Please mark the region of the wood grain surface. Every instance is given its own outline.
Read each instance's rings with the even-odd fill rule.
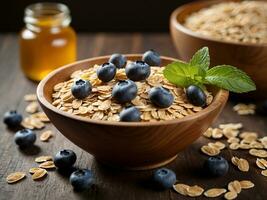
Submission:
[[[50,125],[46,126],[46,129],[51,129],[57,133],[48,143],[44,143],[37,140],[36,145],[33,149],[26,151],[21,151],[14,145],[13,138],[14,132],[8,129],[0,122],[0,200],[14,200],[35,199],[41,200],[46,199],[50,200],[57,199],[94,199],[135,200],[142,200],[207,199],[203,196],[199,198],[188,198],[175,193],[173,190],[161,191],[154,190],[150,181],[148,181],[153,171],[148,171],[132,172],[109,168],[100,164],[93,159],[93,157],[70,142]],[[238,199],[247,200],[251,199],[256,200],[263,200],[267,198],[266,192],[267,188],[267,178],[260,175],[260,171],[255,166],[255,158],[249,156],[247,151],[235,151],[223,150],[222,153],[228,160],[234,155],[245,157],[250,161],[250,170],[248,173],[240,172],[230,164],[230,169],[228,175],[220,178],[210,178],[203,176],[199,169],[201,168],[203,162],[207,157],[199,152],[201,145],[209,141],[206,139],[202,138],[178,155],[177,159],[167,166],[176,172],[178,181],[187,184],[197,184],[202,186],[207,189],[213,187],[225,187],[227,183],[235,179],[239,180],[248,179],[255,183],[255,188],[243,191],[239,194]],[[142,34],[138,33],[130,34],[85,34],[79,35],[78,46],[79,59],[108,54],[115,52],[128,53],[141,53],[148,49],[156,49],[163,55],[175,57],[177,55],[168,34]],[[40,155],[53,155],[59,150],[64,148],[73,149],[76,153],[78,157],[76,166],[83,168],[90,168],[94,171],[96,179],[96,186],[91,190],[81,193],[73,192],[71,185],[68,182],[68,178],[56,171],[49,171],[48,177],[41,181],[32,181],[28,173],[27,178],[13,185],[8,185],[5,180],[6,177],[9,173],[17,171],[23,171],[27,172],[31,167],[36,166],[34,158]],[[36,84],[26,79],[21,72],[19,68],[18,50],[17,39],[15,35],[8,34],[6,35],[0,35],[0,112],[2,116],[5,111],[12,109],[16,109],[21,112],[26,116],[24,110],[27,103],[23,101],[24,94],[35,92]],[[266,119],[259,116],[239,116],[232,111],[232,103],[228,103],[215,125],[219,123],[234,122],[243,122],[245,130],[253,131],[257,131],[260,135],[264,135],[267,129]],[[38,137],[41,131],[37,131]]]

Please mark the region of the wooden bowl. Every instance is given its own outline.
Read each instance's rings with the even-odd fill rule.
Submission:
[[[210,51],[211,57],[211,65],[213,66],[221,64],[227,64],[235,66],[241,69],[251,76],[251,77],[255,82],[257,87],[257,91],[249,93],[250,94],[242,97],[251,97],[255,99],[267,99],[267,86],[266,82],[267,72],[267,44],[260,44],[242,43],[223,41],[203,36],[198,33],[194,32],[183,26],[183,24],[187,16],[194,12],[217,3],[222,2],[222,0],[207,0],[205,1],[198,1],[184,5],[176,9],[172,14],[170,18],[170,27],[171,35],[178,53],[182,60],[188,61],[197,50],[204,46],[208,46]]]
[[[197,113],[186,117],[182,119],[158,122],[115,122],[95,120],[69,114],[58,109],[51,104],[52,99],[51,96],[53,92],[53,86],[60,82],[68,80],[71,73],[80,69],[85,69],[96,64],[101,64],[108,61],[109,56],[105,56],[88,59],[76,62],[60,68],[52,72],[39,83],[37,90],[38,101],[50,120],[61,133],[71,141],[94,156],[98,160],[109,165],[127,169],[149,169],[158,167],[167,164],[176,158],[177,153],[195,141],[207,129],[220,113],[226,103],[228,96],[228,92],[217,88],[213,88],[212,92],[214,96],[214,101],[208,107]],[[162,57],[162,65],[165,65],[175,60],[174,58]],[[129,60],[140,60],[142,55],[126,55]]]

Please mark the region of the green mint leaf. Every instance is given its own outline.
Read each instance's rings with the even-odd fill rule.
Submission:
[[[185,87],[186,87],[192,84],[199,85],[197,86],[203,87],[203,84],[206,73],[203,69],[198,66],[192,66],[186,63],[180,61],[176,61],[166,66],[164,70],[163,71],[164,77],[170,82],[178,86]]]
[[[207,71],[205,79],[205,83],[215,85],[221,88],[229,90],[229,91],[239,93],[252,91],[257,89],[254,83],[246,73],[232,66],[226,65],[219,65],[221,66],[216,66],[212,68]]]
[[[209,51],[208,47],[203,47],[203,48],[199,50],[194,54],[189,63],[191,66],[195,66],[197,65],[203,69],[203,70],[207,71],[209,68],[210,64],[210,60]]]

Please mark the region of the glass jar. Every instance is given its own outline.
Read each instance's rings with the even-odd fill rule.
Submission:
[[[26,76],[32,80],[39,81],[53,70],[61,66],[76,60],[76,32],[69,26],[71,21],[70,13],[68,7],[63,4],[55,3],[37,3],[26,7],[24,21],[26,25],[24,29],[21,32],[19,37],[20,47],[20,59],[21,67]]]

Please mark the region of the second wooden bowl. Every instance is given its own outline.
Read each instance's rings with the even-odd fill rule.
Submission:
[[[39,83],[37,90],[38,99],[44,111],[55,126],[61,133],[75,144],[95,156],[96,159],[109,165],[129,169],[149,169],[158,167],[167,164],[176,158],[177,153],[195,141],[207,129],[220,113],[226,103],[228,96],[228,92],[214,87],[212,91],[214,98],[213,102],[205,109],[195,114],[186,117],[182,119],[159,122],[114,122],[94,120],[69,114],[56,108],[51,104],[52,100],[53,86],[60,82],[68,80],[71,73],[77,70],[85,69],[96,64],[101,64],[108,61],[109,55],[102,57],[98,57],[77,62],[58,69],[52,72]],[[174,58],[162,57],[162,65],[164,66],[175,60]],[[142,55],[127,55],[128,60],[140,60]]]
[[[172,14],[170,20],[170,29],[172,38],[175,46],[181,59],[188,61],[196,51],[204,46],[208,46],[210,51],[211,59],[211,65],[213,66],[223,64],[227,64],[235,66],[248,73],[255,82],[257,87],[257,91],[249,93],[250,94],[242,97],[251,97],[255,99],[267,99],[267,86],[266,82],[267,72],[267,44],[258,44],[242,43],[228,42],[215,39],[204,36],[190,30],[183,26],[184,21],[188,15],[199,10],[210,6],[223,1],[221,0],[206,0],[204,1],[198,1],[191,3],[187,4],[176,9]],[[231,0],[234,1],[239,1],[237,0]]]

